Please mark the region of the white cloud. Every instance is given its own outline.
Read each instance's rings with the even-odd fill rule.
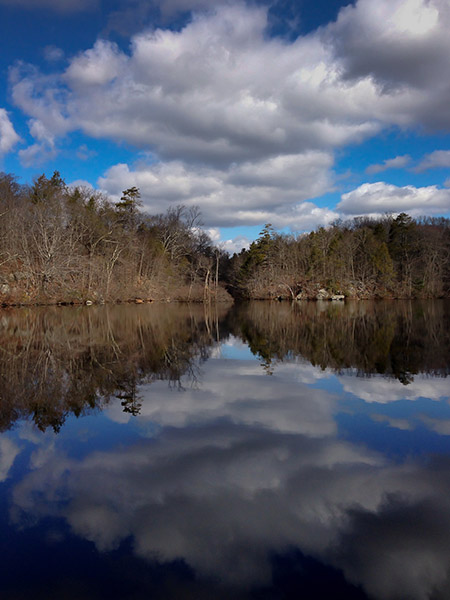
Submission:
[[[449,127],[450,40],[447,35],[450,16],[445,2],[437,0],[360,0],[356,5],[342,8],[338,22],[290,42],[266,36],[267,9],[241,5],[219,6],[196,17],[180,31],[165,29],[144,32],[133,37],[130,54],[125,54],[108,42],[100,41],[91,49],[75,57],[56,86],[68,85],[70,93],[64,107],[70,117],[71,126],[93,136],[125,141],[156,153],[158,157],[221,164],[284,154],[296,154],[305,150],[333,148],[363,140],[388,125]],[[27,77],[32,86],[27,99],[17,98],[18,105],[27,113],[30,103],[40,102],[39,75],[35,74],[37,86]],[[44,101],[53,106],[52,99],[47,97]]]
[[[220,230],[219,228],[212,227],[208,229],[206,229],[206,232],[210,238],[213,242],[217,242],[219,241],[221,237]]]
[[[54,157],[57,153],[56,142],[57,138],[65,135],[72,128],[64,107],[64,93],[55,86],[56,76],[43,75],[35,68],[18,63],[15,67],[10,69],[10,80],[13,85],[12,94],[14,102],[21,107],[23,111],[31,117],[28,121],[29,130],[36,142],[19,152],[22,162],[27,166],[34,166]]]
[[[100,40],[96,42],[93,48],[77,55],[71,62],[64,75],[64,78],[72,89],[81,90],[82,94],[86,92],[86,88],[93,86],[105,86],[110,83],[121,74],[123,74],[127,61],[126,57],[121,53],[116,45],[108,41]]]
[[[440,168],[450,168],[450,150],[438,150],[426,155],[425,155],[415,169],[416,172],[422,172],[429,169]]]
[[[102,185],[117,194],[116,182],[126,177],[143,190],[154,210],[164,209],[171,203],[199,204],[209,226],[271,223],[303,230],[331,220],[336,214],[313,205],[309,200],[330,190],[332,158],[335,149],[364,140],[391,126],[450,130],[450,9],[446,0],[360,0],[342,9],[336,22],[292,41],[267,36],[268,8],[216,2],[207,12],[199,13],[180,31],[168,29],[145,30],[132,38],[129,53],[104,40],[71,59],[65,72],[50,77],[20,65],[11,71],[11,90],[15,104],[30,117],[30,131],[39,146],[49,153],[56,151],[58,140],[76,129],[91,137],[127,143],[150,154],[160,165],[129,167],[115,165],[103,176]],[[370,167],[372,173],[407,165],[407,157],[398,157]],[[188,6],[184,0],[163,0],[159,8],[169,12]],[[397,193],[402,205],[380,199],[381,210],[402,210],[406,193]],[[446,202],[441,189],[423,207]],[[21,155],[30,163],[38,154],[34,144]],[[413,205],[424,191],[408,192]],[[204,7],[204,1],[189,2],[188,8]]]
[[[348,215],[369,214],[377,214],[405,212],[413,216],[446,212],[450,212],[450,190],[437,188],[437,186],[430,186],[418,188],[410,185],[401,187],[381,182],[363,184],[356,189],[343,195],[341,200],[337,206],[339,210]]]
[[[44,164],[46,161],[53,159],[57,155],[57,151],[53,145],[49,145],[36,143],[31,145],[26,148],[19,151],[18,154],[22,164],[26,167],[32,167]]]
[[[447,33],[450,22],[450,12],[447,0],[359,0],[354,6],[350,5],[342,10],[336,23],[328,27],[325,33],[344,69],[344,75],[350,81],[371,78],[378,87],[378,99],[374,109],[384,121],[388,120],[400,126],[424,125],[432,129],[449,128],[450,122],[449,96],[450,92],[450,40]]]
[[[0,156],[7,153],[11,151],[14,146],[20,141],[20,137],[18,135],[15,131],[13,126],[5,109],[0,108]]]
[[[94,191],[94,188],[91,183],[87,181],[82,179],[78,179],[73,181],[68,184],[69,187],[73,189],[77,188],[81,188]]]
[[[379,173],[385,171],[389,169],[396,169],[403,168],[409,164],[412,158],[408,155],[403,155],[390,159],[384,160],[383,163],[369,165],[366,170],[366,173],[370,174],[374,174]]]
[[[242,249],[248,249],[250,245],[250,241],[247,237],[243,236],[239,236],[232,239],[224,240],[221,245],[222,248],[231,255],[235,253],[239,254]]]
[[[81,129],[88,135],[127,142],[155,153],[160,158],[225,165],[246,160],[253,161],[276,156],[298,154],[305,151],[327,149],[362,140],[380,130],[379,120],[372,115],[378,92],[369,79],[352,83],[342,81],[330,50],[317,36],[301,38],[291,44],[265,36],[267,21],[266,9],[240,6],[218,6],[217,11],[197,16],[180,32],[164,29],[142,33],[133,37],[129,56],[108,42],[100,41],[92,48],[74,58],[66,71],[54,85],[47,79],[44,93],[41,74],[26,72],[13,80],[13,95],[18,106],[36,119],[36,105],[46,104],[54,114],[59,113],[54,133],[59,136],[58,123],[68,117],[71,129]]]
[[[141,163],[132,171],[125,163],[112,166],[99,181],[99,187],[115,198],[119,198],[123,189],[132,186],[139,187],[145,207],[151,213],[163,212],[172,204],[181,204],[200,207],[203,222],[208,226],[232,226],[270,222],[276,227],[290,227],[297,230],[311,229],[319,224],[326,224],[338,216],[336,212],[318,207],[306,199],[322,195],[331,189],[331,176],[332,156],[322,152],[309,152],[304,154],[284,156],[234,165],[224,169],[195,166],[188,166],[178,161],[148,164]]]
[[[65,93],[54,85],[58,78],[53,75],[43,75],[36,68],[19,63],[14,67],[10,69],[10,80],[13,85],[12,94],[14,102],[21,107],[23,111],[31,117],[28,121],[28,128],[35,142],[19,152],[20,159],[25,166],[32,166],[40,164],[55,157],[57,153],[56,140],[70,131],[72,127],[65,108]]]

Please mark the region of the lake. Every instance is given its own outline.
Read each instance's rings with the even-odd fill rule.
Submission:
[[[442,599],[450,597],[450,307],[449,301],[336,302],[256,302],[231,306],[173,305],[132,305],[9,309],[0,312],[0,495],[1,598],[234,599]]]

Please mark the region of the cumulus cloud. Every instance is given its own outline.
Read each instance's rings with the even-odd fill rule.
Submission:
[[[366,168],[366,173],[370,174],[374,174],[379,173],[385,171],[389,169],[397,169],[406,167],[410,162],[412,158],[408,155],[402,155],[394,158],[383,161],[383,163],[370,165]]]
[[[441,189],[436,186],[430,186],[418,188],[411,185],[400,187],[382,182],[365,183],[354,190],[342,195],[342,199],[336,207],[347,215],[368,214],[381,215],[387,212],[406,212],[413,216],[446,212],[450,211],[450,189]]]
[[[330,148],[361,140],[377,132],[383,125],[400,124],[419,125],[437,118],[441,127],[449,125],[449,111],[444,109],[448,98],[449,46],[447,31],[449,17],[445,2],[419,0],[359,0],[358,4],[343,9],[336,23],[289,43],[266,35],[267,9],[241,5],[221,6],[197,16],[179,32],[164,28],[133,36],[130,54],[125,54],[104,40],[74,59],[59,84],[66,83],[72,93],[66,107],[71,115],[73,128],[81,128],[88,134],[122,140],[157,151],[159,156],[208,161],[228,161],[294,152],[315,148]],[[402,82],[401,89],[380,88],[378,81]]]
[[[81,90],[82,94],[85,89],[94,89],[99,86],[104,86],[110,83],[122,73],[123,74],[127,61],[126,57],[120,52],[115,44],[107,41],[98,40],[93,48],[76,56],[71,62],[64,75],[71,88]]]
[[[30,133],[38,139],[42,138],[43,131],[47,132],[47,137],[52,138],[63,135],[72,128],[72,124],[67,118],[65,112],[65,103],[67,99],[67,94],[57,86],[58,77],[53,75],[44,75],[37,68],[19,62],[9,70],[9,78],[12,85],[12,97],[15,104],[21,108],[23,112],[29,116]]]
[[[212,227],[204,229],[214,244],[222,250],[230,254],[238,253],[244,248],[248,248],[250,244],[250,240],[244,236],[238,236],[232,239],[228,239],[222,240],[222,234],[220,229],[216,227]]]
[[[173,203],[182,203],[188,206],[198,206],[202,213],[202,218],[207,226],[230,226],[270,222],[277,227],[291,227],[298,230],[309,229],[319,224],[325,224],[338,217],[337,213],[327,209],[318,207],[307,199],[319,196],[332,188],[331,177],[332,156],[326,153],[317,151],[294,155],[290,155],[233,165],[225,169],[192,165],[188,166],[179,161],[137,165],[133,171],[125,163],[112,166],[99,181],[99,187],[115,198],[119,198],[122,190],[132,186],[139,187],[145,208],[152,213],[163,212]]]
[[[420,162],[415,169],[416,172],[422,172],[429,169],[440,168],[450,168],[450,150],[438,150],[424,156]]]
[[[411,125],[420,123],[432,129],[443,128],[448,129],[450,125],[450,110],[448,104],[450,89],[450,62],[448,58],[450,51],[450,41],[447,34],[450,21],[450,12],[447,0],[394,0],[390,1],[361,0],[341,10],[337,22],[326,29],[325,33],[344,69],[344,76],[350,81],[370,78],[378,85],[379,93],[376,109],[383,111],[384,117],[399,125]]]
[[[14,146],[18,143],[20,139],[18,135],[15,131],[13,125],[10,120],[8,114],[4,108],[0,108],[0,156],[7,153],[11,151]]]
[[[391,126],[445,130],[450,128],[450,10],[445,0],[361,0],[340,10],[337,21],[292,41],[268,36],[268,7],[216,2],[197,14],[179,31],[162,27],[132,36],[129,53],[104,40],[71,59],[66,70],[51,78],[32,68],[19,66],[12,70],[11,91],[15,104],[29,116],[31,132],[40,148],[45,135],[47,152],[57,147],[58,139],[77,129],[89,136],[129,144],[152,155],[161,166],[139,167],[130,176],[145,183],[157,208],[173,201],[199,204],[211,225],[252,224],[278,218],[277,226],[291,225],[301,228],[325,222],[334,215],[315,206],[309,200],[329,190],[330,159],[335,149],[364,140]],[[155,5],[166,12],[203,7],[204,1],[165,0]],[[408,157],[398,157],[370,167],[372,173],[406,165]],[[126,169],[116,164],[101,181],[114,192],[114,182]],[[310,173],[320,173],[315,184],[304,164],[315,157]],[[32,147],[23,155],[30,160],[38,154]],[[387,210],[403,210],[403,204]],[[322,157],[320,170],[317,160]]]
[[[247,237],[243,236],[239,236],[232,239],[227,239],[222,242],[221,247],[227,252],[231,255],[235,253],[239,254],[242,249],[248,249],[250,245],[250,241]]]
[[[18,154],[22,164],[26,167],[31,167],[41,165],[57,156],[57,150],[53,143],[35,143],[22,150],[19,150]]]
[[[68,186],[73,189],[78,188],[80,188],[89,190],[94,191],[94,188],[91,183],[86,180],[81,179],[77,179],[69,183]]]
[[[89,135],[123,141],[156,153],[159,158],[225,165],[244,160],[256,160],[272,156],[294,154],[315,149],[328,149],[352,142],[357,142],[378,131],[380,126],[371,107],[377,98],[377,91],[369,80],[353,83],[341,81],[330,50],[315,36],[301,38],[290,44],[266,36],[267,9],[235,5],[218,7],[216,11],[197,16],[180,32],[164,29],[141,33],[132,39],[130,54],[125,54],[109,42],[98,41],[95,46],[73,59],[67,70],[53,86],[47,81],[45,95],[41,88],[42,75],[26,73],[12,81],[15,103],[27,113],[36,113],[35,104],[51,105],[51,111],[59,113],[59,122],[67,113],[72,129],[81,129]],[[66,96],[62,107],[57,100],[61,94]]]
[[[10,70],[10,80],[13,85],[12,94],[14,102],[21,107],[23,111],[31,117],[28,121],[28,128],[35,142],[18,153],[22,161],[27,167],[42,163],[56,156],[57,152],[56,140],[72,129],[64,108],[65,98],[64,93],[55,86],[56,76],[43,75],[33,67],[19,63]]]

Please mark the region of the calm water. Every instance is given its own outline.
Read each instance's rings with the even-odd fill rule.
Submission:
[[[450,304],[441,301],[409,303],[260,303],[206,310],[203,306],[128,306],[9,310],[0,312],[0,548],[1,554],[0,595],[2,599],[38,598],[191,599],[445,599],[450,595]]]

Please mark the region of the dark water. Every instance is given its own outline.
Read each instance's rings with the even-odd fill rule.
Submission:
[[[0,598],[223,599],[444,599],[450,596],[450,303],[438,301],[409,303],[257,303],[227,308],[152,305],[16,310],[0,312]]]

